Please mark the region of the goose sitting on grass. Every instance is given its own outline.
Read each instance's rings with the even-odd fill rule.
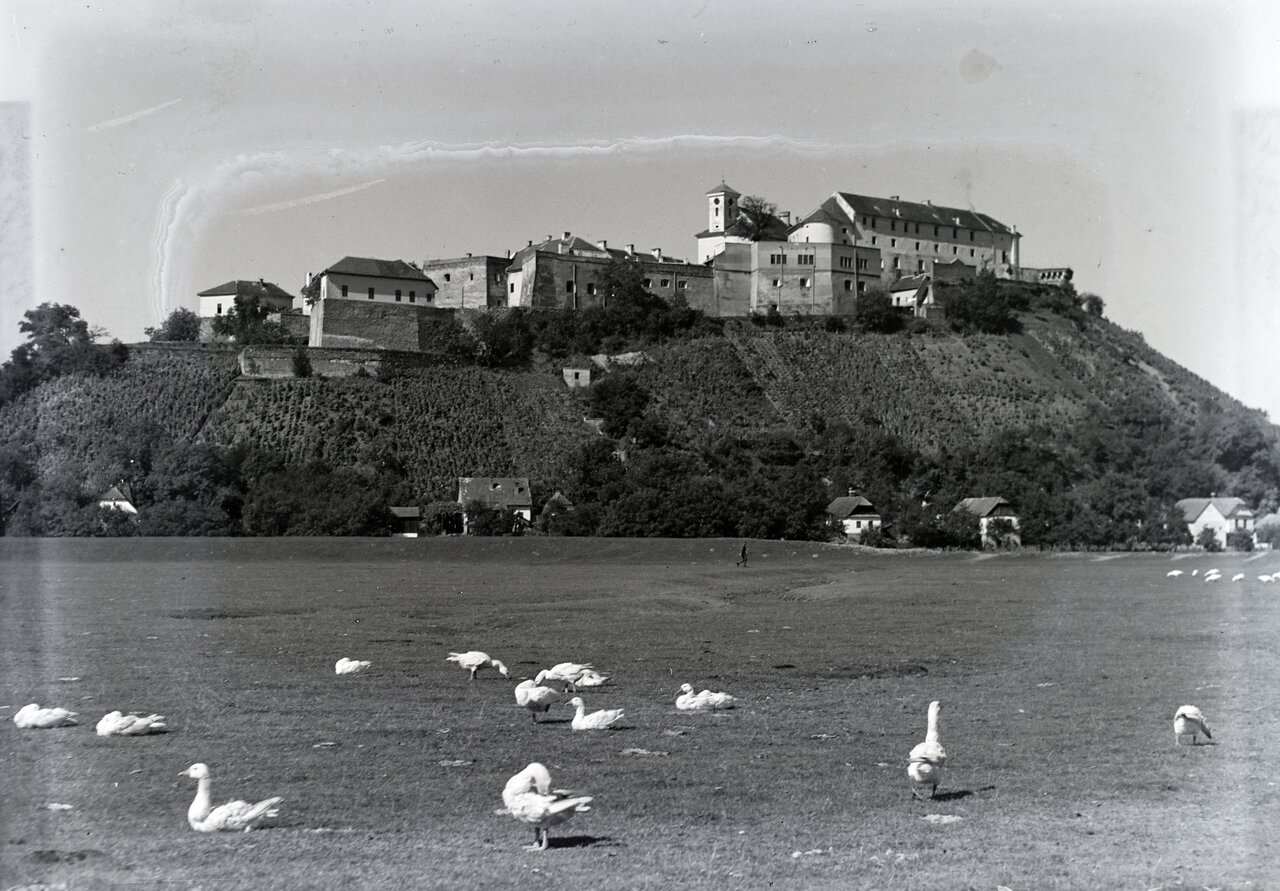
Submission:
[[[909,756],[907,772],[913,786],[913,795],[917,798],[923,798],[922,793],[924,789],[928,788],[928,798],[933,798],[940,782],[943,768],[947,758],[945,750],[939,741],[938,722],[941,709],[940,702],[934,701],[929,704],[927,731],[925,741],[914,747]]]
[[[64,726],[70,726],[78,724],[76,719],[77,713],[59,707],[43,708],[36,703],[31,703],[19,709],[12,719],[19,729],[45,729]]]
[[[447,657],[447,661],[455,662],[462,668],[470,671],[471,679],[474,680],[478,671],[487,667],[494,667],[504,678],[509,676],[508,669],[501,661],[490,658],[487,653],[480,651],[468,651],[461,653],[450,653]]]
[[[735,708],[736,698],[726,692],[715,692],[705,689],[695,694],[692,685],[685,683],[680,688],[682,692],[676,699],[676,706],[678,710],[697,711],[704,711]]]
[[[268,798],[253,804],[239,800],[231,801],[215,808],[211,807],[210,773],[207,765],[197,762],[179,774],[198,780],[197,793],[188,811],[188,822],[193,829],[199,832],[232,831],[249,831],[258,820],[279,815],[276,807],[283,799],[279,797]]]
[[[1192,736],[1192,745],[1196,745],[1198,737],[1201,733],[1208,739],[1212,739],[1211,732],[1203,715],[1197,707],[1190,705],[1183,705],[1176,710],[1174,721],[1175,745],[1180,745],[1182,736],[1188,735]]]
[[[126,715],[119,711],[113,711],[103,716],[96,726],[96,734],[100,736],[137,736],[167,732],[163,715],[153,714],[144,716],[133,713]]]
[[[525,850],[545,850],[548,846],[548,828],[567,821],[575,814],[590,810],[589,804],[593,799],[589,796],[575,796],[563,790],[552,790],[550,774],[544,765],[535,761],[510,779],[503,790],[503,799],[506,812],[516,819],[531,825],[535,833],[535,843],[525,846]]]
[[[602,675],[594,670],[588,668],[579,675],[574,687],[598,687],[604,685],[610,677]]]
[[[555,665],[548,669],[540,671],[534,681],[540,685],[545,679],[563,684],[565,690],[571,690],[575,692],[580,680],[587,672],[591,672],[594,667],[590,664],[583,664],[567,662]]]
[[[537,685],[534,681],[526,679],[517,684],[514,693],[516,701],[519,706],[529,710],[534,723],[538,723],[537,714],[546,712],[550,707],[561,699],[562,693],[554,688]]]
[[[571,723],[572,730],[576,731],[585,730],[600,730],[607,729],[624,716],[624,711],[620,709],[605,709],[586,714],[583,700],[579,697],[575,697],[568,702],[569,706],[576,709],[576,713]]]
[[[1183,575],[1183,571],[1175,569],[1168,572],[1166,577],[1178,577]]]
[[[370,667],[373,662],[366,660],[356,660],[345,657],[341,657],[335,664],[335,673],[339,675],[358,673]]]

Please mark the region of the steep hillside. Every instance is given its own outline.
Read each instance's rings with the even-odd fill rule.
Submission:
[[[1024,314],[1019,334],[995,335],[835,333],[811,321],[774,328],[732,321],[718,334],[649,345],[645,365],[608,372],[638,383],[648,402],[621,443],[604,439],[585,423],[592,395],[565,387],[558,362],[541,357],[528,371],[492,370],[464,364],[409,368],[378,376],[268,380],[241,378],[234,352],[137,346],[124,366],[106,375],[67,374],[0,408],[0,502],[9,534],[58,534],[93,528],[57,519],[58,511],[91,510],[92,495],[124,478],[146,503],[200,501],[216,516],[201,529],[240,530],[242,506],[266,497],[264,485],[299,487],[286,473],[310,473],[341,510],[340,489],[423,505],[453,498],[457,476],[528,475],[541,498],[560,488],[584,508],[567,531],[604,534],[814,535],[825,501],[854,484],[871,494],[887,515],[904,519],[924,498],[997,493],[1032,503],[1045,529],[1106,527],[1098,541],[1133,538],[1179,498],[1211,492],[1240,494],[1265,511],[1280,499],[1280,430],[1147,346],[1139,336],[1092,316]],[[625,467],[609,458],[618,445],[629,454]],[[697,522],[670,524],[669,517],[697,513]]]

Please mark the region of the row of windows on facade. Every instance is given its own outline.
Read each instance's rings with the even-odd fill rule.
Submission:
[[[786,254],[769,254],[769,261],[771,265],[785,265],[789,262]],[[795,262],[799,265],[814,265],[814,255],[802,254],[795,256]],[[943,253],[942,245],[935,243],[932,247],[932,252],[939,255]],[[846,268],[850,267],[850,258],[840,258],[840,265]],[[898,248],[898,238],[891,238],[889,248]],[[958,256],[959,252],[958,246],[952,245],[951,250],[952,256]],[[976,256],[976,248],[968,248],[968,254],[971,259]],[[873,235],[869,243],[873,246],[878,246],[878,237]],[[918,241],[914,243],[914,252],[920,252],[922,243]],[[1002,251],[1002,262],[1008,263],[1008,251]],[[865,268],[865,260],[859,259],[859,268]]]
[[[877,229],[878,218],[864,215],[862,219],[862,225],[873,229]],[[904,221],[902,232],[907,233],[910,226],[914,225],[914,234],[921,234],[921,224]],[[943,237],[941,234],[943,227],[933,225],[933,237]],[[951,238],[960,239],[960,229],[954,226],[951,230]],[[968,238],[970,242],[976,241],[976,230],[967,230]],[[896,231],[897,220],[889,219],[890,231]],[[842,228],[842,233],[847,234],[847,229]]]
[[[498,272],[492,274],[492,282],[495,284],[501,284],[505,277],[503,273]],[[451,273],[443,273],[443,281],[447,283],[451,283]],[[468,272],[468,280],[474,281],[474,272]]]
[[[577,283],[573,280],[569,280],[565,282],[565,293],[570,294],[575,293],[577,289]],[[595,282],[588,282],[585,286],[585,291],[587,295],[594,295],[598,292]],[[659,288],[670,288],[672,282],[667,278],[659,279]],[[687,290],[688,286],[688,280],[681,280],[676,283],[677,290]],[[653,284],[652,280],[645,278],[642,283],[644,288],[650,288]],[[511,289],[514,293],[514,284]]]
[[[812,286],[812,279],[809,277],[802,277],[798,279],[798,284],[800,288],[808,288]],[[854,291],[854,282],[849,279],[843,279],[843,291]],[[857,281],[857,293],[864,293],[866,289],[867,281]],[[772,286],[775,288],[781,288],[784,281],[780,278],[772,278]]]
[[[403,294],[402,290],[398,289],[394,291],[394,298],[396,302],[403,302]],[[408,303],[416,303],[416,290],[408,290]],[[346,285],[341,285],[341,297],[349,297],[349,287]],[[375,299],[375,289],[371,287],[367,289],[367,298],[371,300]],[[424,296],[428,302],[432,299],[430,294]]]

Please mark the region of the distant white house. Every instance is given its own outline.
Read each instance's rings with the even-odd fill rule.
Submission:
[[[882,527],[882,519],[877,509],[867,498],[850,489],[848,495],[835,498],[827,507],[827,513],[832,523],[838,525],[845,537],[860,539],[868,532]]]
[[[314,307],[314,302],[336,299],[381,303],[431,306],[437,290],[436,284],[415,264],[399,260],[388,260],[346,256],[317,275],[307,274],[306,291],[314,294],[314,300],[304,300],[303,313],[310,315]]]
[[[1179,500],[1175,505],[1182,513],[1194,542],[1198,539],[1203,530],[1212,528],[1215,539],[1221,547],[1226,548],[1228,533],[1247,533],[1256,546],[1255,515],[1242,499],[1234,497],[1211,497],[1207,498],[1190,498]]]
[[[1007,546],[1021,547],[1020,528],[1020,520],[1012,503],[999,496],[965,498],[960,501],[953,510],[968,512],[978,519],[979,532],[983,548]],[[1001,526],[1007,524],[1012,531],[1005,534],[999,534],[999,525],[993,531],[992,527],[999,521]]]
[[[248,299],[256,297],[260,306],[271,312],[287,312],[292,309],[294,297],[276,285],[260,280],[233,280],[198,293],[199,303],[199,315],[203,318],[215,318],[227,314],[234,308],[237,297]]]
[[[458,480],[458,503],[462,506],[464,534],[470,534],[471,517],[467,513],[469,505],[478,503],[486,508],[506,511],[520,518],[526,524],[532,521],[532,498],[528,478],[513,478],[465,477]]]
[[[136,517],[139,513],[132,501],[131,493],[127,484],[122,482],[112,486],[100,495],[97,503],[99,508],[114,510]]]

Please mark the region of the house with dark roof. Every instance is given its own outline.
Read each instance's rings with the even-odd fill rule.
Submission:
[[[260,280],[233,280],[197,293],[199,304],[199,316],[208,319],[226,314],[233,308],[237,297],[244,299],[256,298],[259,305],[266,308],[272,313],[292,311],[295,297],[275,284]]]
[[[1020,519],[1013,503],[999,496],[963,498],[952,511],[968,513],[977,519],[981,543],[984,548],[1013,547],[1021,547],[1020,528]]]
[[[319,302],[335,299],[353,300],[369,303],[393,303],[405,305],[432,305],[437,286],[417,265],[405,261],[346,256],[317,275],[308,274],[305,291],[308,295],[304,305],[304,312],[310,314]]]
[[[418,537],[421,524],[422,512],[418,506],[390,506],[389,510],[395,519],[392,536],[414,538]]]
[[[709,300],[712,293],[712,270],[666,255],[660,248],[637,252],[633,243],[621,249],[609,246],[606,240],[592,242],[565,231],[559,239],[550,237],[536,244],[531,241],[513,256],[506,270],[507,306],[554,309],[582,309],[602,305],[605,298],[602,287],[604,271],[611,262],[636,263],[641,270],[642,284],[646,291],[668,301],[682,297],[689,305],[696,306]]]
[[[115,510],[136,518],[138,511],[132,500],[132,495],[129,485],[123,481],[110,487],[98,497],[97,506],[102,509]]]
[[[1181,511],[1193,541],[1198,541],[1203,531],[1209,528],[1220,547],[1225,548],[1228,544],[1228,534],[1245,534],[1256,546],[1255,514],[1242,499],[1234,497],[1220,497],[1212,496],[1207,498],[1188,498],[1177,501],[1174,506]]]
[[[462,506],[464,534],[470,534],[471,518],[468,513],[476,504],[485,509],[505,511],[512,515],[514,524],[529,524],[532,520],[532,499],[528,478],[464,477],[458,479],[458,504]]]
[[[453,310],[439,309],[433,305],[437,285],[417,266],[410,262],[348,256],[316,275],[308,274],[305,289],[305,311],[310,317],[308,345],[312,347],[380,349],[419,352],[430,339],[430,333],[441,320],[452,315]]]
[[[828,521],[838,528],[844,536],[860,540],[869,531],[883,527],[880,513],[867,498],[850,489],[848,495],[835,498],[827,507]]]

